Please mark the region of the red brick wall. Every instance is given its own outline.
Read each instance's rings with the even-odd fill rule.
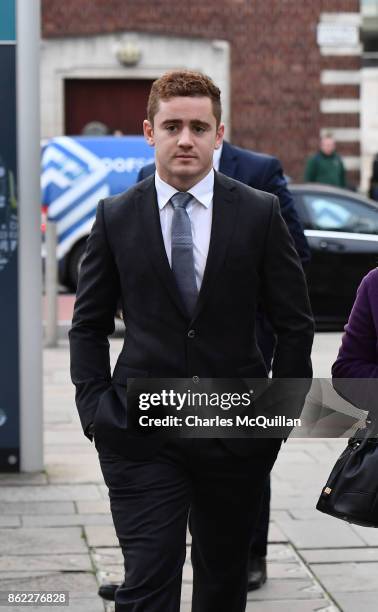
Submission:
[[[321,12],[359,12],[359,0],[211,0],[192,0],[188,3],[171,0],[42,0],[43,37],[77,36],[124,31],[135,31],[177,35],[227,39],[231,45],[232,79],[231,85],[232,103],[232,141],[237,144],[280,156],[287,173],[297,180],[301,179],[305,158],[317,145],[319,130],[322,126],[355,125],[356,116],[331,116],[332,123],[327,125],[327,116],[322,117],[319,108],[320,98],[329,94],[320,83],[320,69],[359,69],[359,57],[321,57],[316,41],[316,28]],[[358,88],[344,88],[337,92],[332,88],[330,97],[358,94]]]

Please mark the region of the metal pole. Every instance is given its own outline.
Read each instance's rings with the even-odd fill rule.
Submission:
[[[17,0],[16,22],[17,40],[17,123],[19,190],[19,320],[20,356],[20,406],[21,471],[35,471],[43,469],[43,420],[42,389],[42,326],[41,307],[42,285],[40,210],[40,146],[39,81],[40,13],[40,0]]]
[[[46,221],[46,254],[45,285],[45,290],[47,313],[45,343],[45,347],[57,347],[57,296],[58,292],[57,273],[57,265],[56,248],[57,244],[56,237],[56,224],[50,221]]]

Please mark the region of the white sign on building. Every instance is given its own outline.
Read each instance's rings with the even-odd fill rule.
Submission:
[[[317,25],[317,42],[319,46],[355,46],[359,44],[359,29],[357,25],[348,24],[330,23],[324,22]]]

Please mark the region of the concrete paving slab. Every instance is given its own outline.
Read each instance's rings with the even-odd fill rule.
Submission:
[[[98,501],[80,501],[76,502],[76,506],[78,514],[98,514],[103,513],[107,514],[110,513],[110,505],[109,500],[100,500]]]
[[[108,488],[107,487],[105,484],[101,484],[97,486],[102,498],[106,500],[109,500]]]
[[[275,544],[271,543],[268,547],[268,552],[267,557],[268,561],[283,562],[298,562],[298,557],[293,547],[289,544]]]
[[[69,374],[67,371],[63,370],[57,370],[50,374],[51,378],[51,382],[59,384],[60,383],[70,383],[70,379]]]
[[[341,592],[343,593],[333,592],[332,595],[342,612],[354,612],[358,611],[369,612],[377,612],[378,591],[363,592],[349,593]]]
[[[310,521],[308,520],[313,520],[317,521],[322,520],[326,521],[328,524],[331,520],[333,525],[334,518],[328,515],[323,513],[319,511],[314,507],[313,508],[303,509],[299,509],[301,510],[295,508],[288,510],[288,515],[289,513],[291,519],[296,520],[301,520],[299,521],[305,520]]]
[[[70,453],[65,454],[59,453],[45,453],[45,465],[49,466],[52,465],[62,465],[66,466],[71,465],[75,466],[82,465],[97,465],[98,461],[97,452],[92,449],[94,451],[91,453],[84,453],[78,452],[74,454]]]
[[[0,555],[29,555],[38,551],[39,554],[47,554],[52,553],[56,554],[71,553],[87,553],[87,548],[85,542],[82,536],[82,529],[75,527],[68,527],[64,529],[44,528],[39,529],[29,528],[7,529],[0,529]],[[25,559],[26,564],[28,559]]]
[[[84,484],[68,485],[28,486],[17,487],[5,486],[0,488],[0,500],[3,502],[22,502],[27,501],[31,502],[48,501],[64,501],[87,500],[94,500],[101,499],[101,495],[97,485],[88,484]]]
[[[50,464],[46,465],[46,469],[49,482],[53,484],[62,483],[72,484],[79,483],[96,483],[101,482],[103,478],[100,467],[98,462],[93,462],[86,464],[69,465],[64,463],[58,464]]]
[[[70,444],[69,442],[59,445],[59,456],[61,456],[63,461],[63,456],[69,454],[74,456],[76,455],[89,454],[91,457],[95,453],[94,448],[90,441],[85,439],[80,443]],[[58,451],[56,445],[50,444],[44,444],[44,454],[46,458],[49,454],[54,454]]]
[[[27,516],[23,516],[22,520],[24,527],[58,527],[73,526],[96,525],[113,525],[111,514],[92,514],[94,515],[86,514],[82,515],[78,514],[73,515],[55,515],[47,516],[41,515]]]
[[[309,486],[309,481],[308,481],[302,477],[300,478],[291,480],[284,477],[284,473],[280,472],[275,475],[275,489],[277,494],[283,495],[298,496],[305,497],[304,491],[311,501],[317,499],[319,496],[319,487],[315,488]],[[287,471],[291,472],[291,469]]]
[[[105,608],[99,597],[95,597],[97,598],[92,598],[77,600],[70,599],[69,608],[58,608],[65,610],[69,609],[69,612],[104,612]],[[31,610],[37,612],[41,612],[42,609],[48,611],[47,605],[42,608],[39,606],[37,607],[28,605],[26,609],[24,605],[23,607],[13,607],[12,605],[11,612],[25,612],[25,610]],[[54,610],[58,609],[55,606]],[[51,607],[49,612],[52,610]],[[114,612],[114,605],[113,610]]]
[[[260,602],[262,600],[283,600],[287,599],[302,600],[319,599],[322,595],[322,588],[311,579],[303,580],[294,579],[292,580],[273,579],[267,581],[265,585],[261,588],[248,594],[248,601]]]
[[[378,548],[369,548],[366,547],[362,548],[352,548],[348,549],[342,548],[336,549],[310,550],[312,549],[303,550],[299,550],[299,553],[306,563],[331,563],[354,562],[378,562]]]
[[[330,376],[332,364],[336,357],[338,348],[341,343],[342,332],[324,332],[315,334],[312,355],[313,368],[314,372],[314,376],[326,378]]]
[[[259,601],[257,608],[256,603],[251,601],[247,602],[246,612],[338,612],[340,608],[338,608],[325,599],[304,600],[288,600],[284,601],[280,600],[274,601],[271,600],[267,601]]]
[[[100,584],[108,583],[117,584],[117,585],[123,582],[124,578],[124,569],[123,565],[106,565],[105,567],[97,572],[97,578]]]
[[[72,417],[69,423],[59,424],[61,423],[52,423],[47,426],[46,430],[50,432],[61,432],[65,434],[69,433],[67,432],[76,433],[80,432],[80,422],[77,414],[72,414]],[[81,439],[83,441],[83,435]]]
[[[286,482],[289,483],[293,482],[297,484],[297,488],[301,486],[308,488],[310,482],[311,484],[311,488],[317,490],[320,495],[320,490],[325,480],[327,480],[333,463],[331,464],[311,463],[300,465],[295,464],[291,465],[289,470],[287,464],[275,464],[275,475],[279,477]]]
[[[278,521],[279,520],[285,520],[283,519],[289,520],[293,518],[288,510],[277,510],[271,509],[270,516],[270,521],[274,523]]]
[[[367,546],[376,547],[378,546],[378,529],[374,528],[361,527],[356,525],[352,525],[353,531],[358,534],[358,535],[364,542]]]
[[[39,554],[33,555],[14,555],[0,556],[0,572],[23,572],[27,566],[29,571],[56,571],[68,571],[77,572],[82,571],[91,572],[93,568],[89,554],[71,554],[49,554],[43,555]]]
[[[332,451],[328,445],[328,439],[314,438],[289,438],[287,442],[283,445],[282,449],[286,451],[302,451],[318,461],[325,452],[329,454]]]
[[[97,593],[97,582],[93,573],[83,572],[76,573],[66,572],[41,571],[37,572],[14,572],[10,573],[0,572],[0,590],[3,591],[64,591],[69,591],[70,600],[88,598],[92,599],[93,595]]]
[[[97,567],[98,566],[105,567],[109,565],[123,564],[124,562],[122,553],[119,547],[109,547],[108,548],[100,547],[93,548],[91,552],[92,553],[92,557]]]
[[[284,447],[282,452],[279,453],[277,460],[275,464],[275,468],[283,466],[288,466],[289,463],[291,468],[291,463],[296,464],[316,464],[317,460],[312,456],[304,450],[298,450],[292,447]]]
[[[187,557],[185,564],[184,562],[183,571],[183,581],[187,583],[192,583],[193,579],[193,573],[192,566],[190,560],[190,556],[189,558]]]
[[[279,525],[277,522],[273,522],[269,524],[268,541],[270,543],[276,543],[287,542],[288,538],[284,531],[280,529]]]
[[[371,562],[367,563],[360,562],[360,563],[317,564],[311,564],[311,569],[322,584],[329,592],[359,592],[363,593],[369,591],[373,591],[378,593],[378,563]]]
[[[86,537],[87,542],[90,547],[114,547],[118,545],[118,541],[113,525],[109,526],[85,526],[84,529]]]
[[[47,478],[45,472],[38,472],[34,473],[12,473],[0,474],[0,486],[2,487],[8,485],[20,485],[24,484],[31,485],[31,484],[42,485],[47,483]]]
[[[283,491],[281,486],[272,486],[272,509],[290,510],[290,508],[303,509],[313,509],[319,496],[310,491],[306,488],[306,495],[300,494],[299,493],[293,494],[286,493]]]
[[[72,514],[76,512],[75,506],[73,502],[39,502],[41,501],[31,502],[17,501],[19,502],[0,502],[0,516],[9,515],[28,515],[43,514],[47,515],[56,514]],[[2,497],[2,490],[0,493],[0,497]]]
[[[100,598],[97,596],[95,597],[79,600],[70,599],[69,609],[69,612],[104,612],[104,605]],[[39,612],[42,610],[39,607]],[[21,611],[24,612],[25,608]],[[114,611],[114,605],[113,608]]]
[[[359,547],[363,546],[364,542],[352,529],[349,525],[341,521],[334,519],[333,523],[327,528],[325,528],[325,522],[321,520],[315,521],[300,521],[296,520],[280,522],[280,528],[296,548],[332,548]]]
[[[51,424],[55,423],[64,424],[69,424],[72,420],[72,416],[70,412],[66,410],[58,410],[57,406],[52,410],[44,410],[44,420],[45,424]]]
[[[47,429],[45,432],[45,443],[59,446],[67,444],[80,444],[83,440],[83,435],[81,431],[77,429],[72,431],[68,430],[54,430]]]
[[[0,528],[9,527],[17,527],[21,526],[21,521],[20,517],[16,516],[1,516],[0,514]]]
[[[192,584],[190,584],[183,582],[182,585],[181,596],[181,600],[182,604],[190,603],[192,598]]]
[[[301,579],[308,580],[309,576],[308,572],[303,564],[298,562],[297,563],[289,562],[288,563],[270,562],[268,560],[267,569],[268,579]]]

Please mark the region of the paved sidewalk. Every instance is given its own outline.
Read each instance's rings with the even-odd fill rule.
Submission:
[[[70,612],[104,612],[104,605],[96,594],[99,581],[120,581],[122,574],[122,562],[111,520],[106,488],[103,484],[94,447],[82,436],[74,402],[74,391],[69,379],[67,341],[61,341],[59,348],[45,350],[44,363],[45,405],[45,472],[32,475],[0,475],[0,591],[31,590],[70,590]],[[332,466],[346,440],[295,439],[285,444],[273,472],[273,492],[269,555],[269,580],[263,588],[249,595],[247,611],[266,612],[354,612],[359,608],[367,612],[376,610],[378,595],[378,531],[355,527],[320,514],[314,508],[318,495]],[[317,334],[314,353],[315,375],[329,376],[330,366],[337,352],[341,334]],[[191,568],[188,560],[185,565],[181,612],[190,612]],[[113,364],[121,345],[121,340],[112,340]],[[12,611],[27,609],[12,607]]]

